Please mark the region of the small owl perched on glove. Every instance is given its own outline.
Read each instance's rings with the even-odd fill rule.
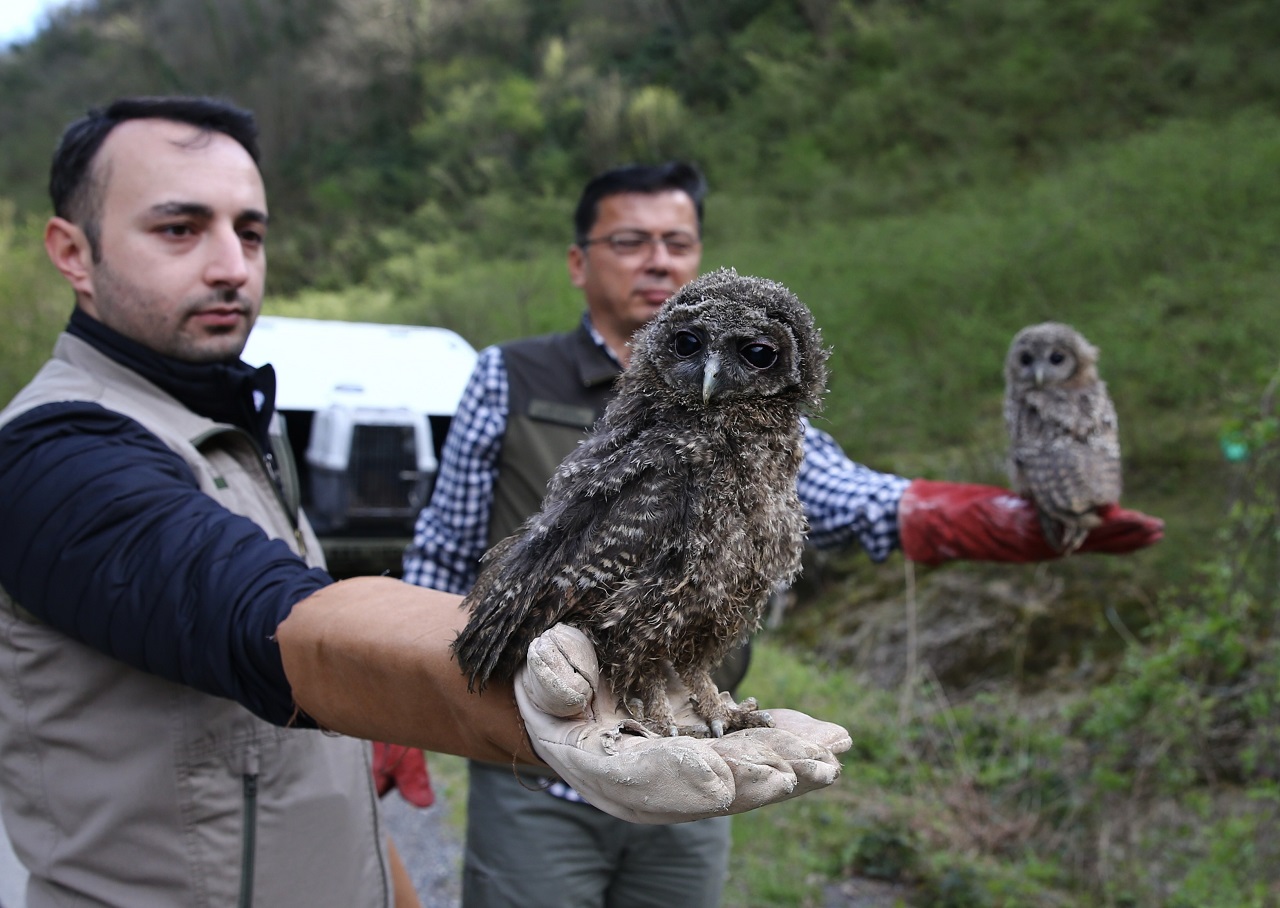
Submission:
[[[716,689],[709,671],[757,628],[771,589],[797,575],[807,524],[795,489],[802,454],[802,416],[819,405],[825,389],[827,355],[809,310],[783,285],[723,269],[687,283],[634,338],[630,366],[619,379],[618,392],[590,436],[565,460],[551,480],[540,512],[486,554],[476,586],[463,602],[473,613],[453,649],[472,686],[515,675],[533,638],[561,621],[590,635],[607,678],[633,720],[628,727],[654,734],[713,734],[771,723],[750,699],[737,704]],[[678,727],[665,693],[670,670],[688,687],[695,710],[707,728]]]
[[[1035,502],[1045,536],[1053,548],[1066,555],[1076,551],[1091,529],[1102,523],[1098,510],[1118,502],[1121,492],[1121,460],[1116,411],[1097,370],[1098,350],[1069,325],[1047,322],[1025,328],[1014,337],[1006,358],[1004,415],[1009,437],[1009,474],[1014,491]]]

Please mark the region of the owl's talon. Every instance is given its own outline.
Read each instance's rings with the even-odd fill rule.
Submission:
[[[774,727],[775,723],[769,713],[759,709],[755,698],[748,698],[730,708],[725,719],[713,724],[713,732],[718,737],[723,735],[725,731],[732,732],[746,729],[766,727]],[[717,734],[715,729],[718,723],[720,730]]]
[[[619,725],[616,729],[604,733],[601,739],[603,751],[609,756],[616,756],[618,751],[618,744],[623,732],[623,726]]]
[[[711,737],[711,729],[705,724],[690,724],[678,726],[678,732],[681,736],[705,739]]]
[[[621,722],[619,727],[620,731],[628,731],[642,736],[648,738],[658,738],[662,736],[652,730],[638,720],[630,718],[626,718]]]
[[[716,738],[724,737],[724,724],[723,720],[716,718],[710,724],[711,735]]]

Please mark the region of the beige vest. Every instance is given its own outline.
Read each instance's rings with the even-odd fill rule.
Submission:
[[[234,703],[140,672],[71,640],[35,619],[0,590],[0,790],[5,822],[16,852],[31,872],[27,908],[54,906],[266,906],[278,908],[322,906],[389,906],[392,893],[366,742],[268,724]],[[301,513],[296,526],[246,432],[196,416],[167,394],[75,337],[61,336],[51,360],[0,416],[0,426],[33,407],[56,401],[86,400],[134,418],[181,456],[198,478],[202,490],[228,509],[252,519],[271,537],[283,539],[311,565],[323,566],[320,546]]]

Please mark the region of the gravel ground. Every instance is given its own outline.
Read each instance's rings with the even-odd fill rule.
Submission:
[[[408,803],[395,790],[382,799],[384,819],[397,848],[403,859],[424,908],[457,908],[460,904],[462,854],[463,846],[458,834],[445,822],[446,794],[432,780],[436,801],[430,808],[419,808]]]

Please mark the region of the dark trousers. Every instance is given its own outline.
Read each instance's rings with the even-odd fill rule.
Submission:
[[[730,820],[726,817],[665,826],[639,825],[616,819],[584,803],[569,801],[539,789],[534,775],[516,777],[511,766],[470,763],[467,828],[462,901],[463,908],[717,908],[725,883],[730,845]]]

